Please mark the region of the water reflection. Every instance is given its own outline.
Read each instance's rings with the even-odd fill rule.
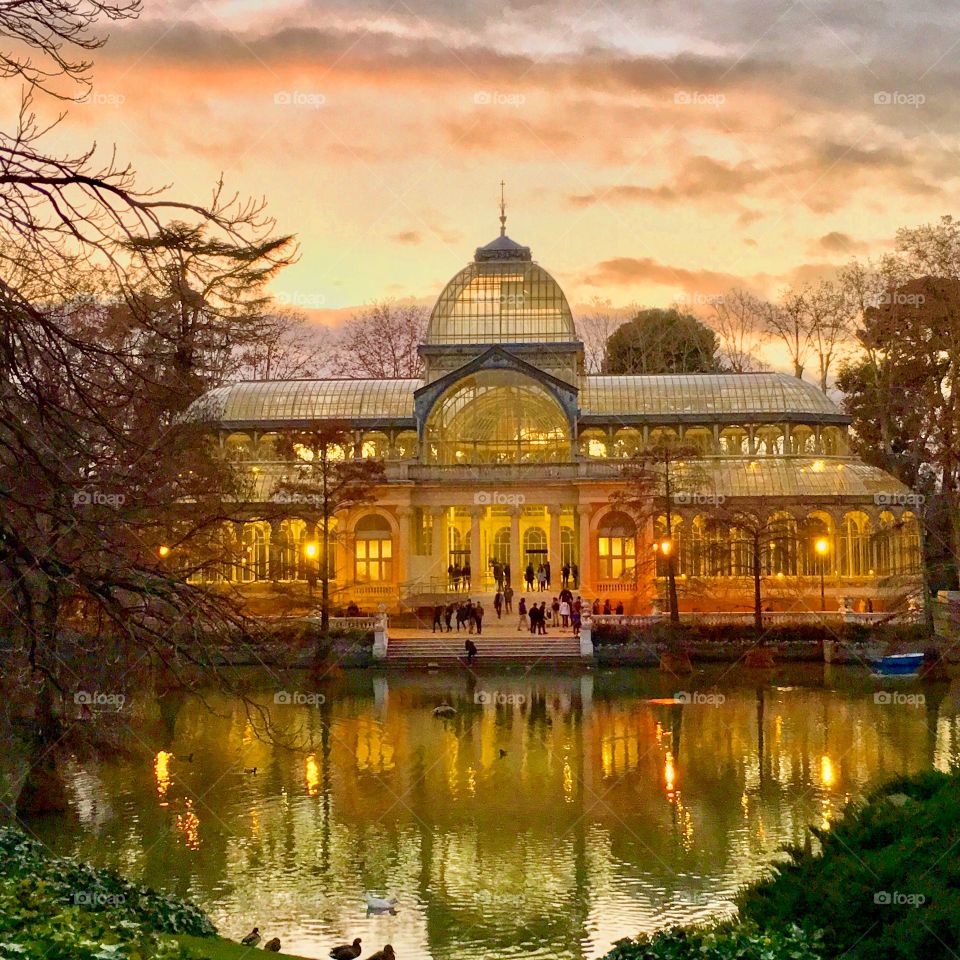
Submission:
[[[400,958],[595,957],[619,936],[725,913],[737,888],[759,874],[784,843],[803,842],[806,823],[829,825],[848,800],[891,775],[950,765],[960,748],[957,693],[951,688],[925,688],[922,706],[876,703],[874,681],[850,670],[778,672],[775,683],[740,680],[717,670],[689,681],[712,695],[684,705],[674,702],[675,683],[652,672],[619,672],[551,677],[506,673],[474,680],[464,675],[387,676],[356,673],[327,684],[319,706],[274,706],[275,681],[250,674],[250,698],[271,715],[281,739],[303,747],[279,747],[260,738],[243,703],[216,696],[162,703],[135,733],[141,751],[126,759],[81,766],[74,775],[75,817],[46,827],[54,845],[202,902],[225,933],[236,936],[257,924],[293,952],[324,958],[331,944],[361,936],[371,952],[390,941]],[[399,899],[396,916],[366,913],[366,892]],[[440,720],[431,711],[444,699],[457,714]],[[296,676],[284,679],[289,690],[308,681]]]

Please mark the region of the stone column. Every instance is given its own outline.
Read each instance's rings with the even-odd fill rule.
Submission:
[[[431,578],[436,581],[437,588],[445,589],[449,586],[447,580],[447,568],[449,564],[447,545],[446,514],[445,508],[435,506],[431,511],[432,521],[431,560]]]
[[[579,522],[579,554],[578,561],[580,585],[579,590],[581,596],[586,597],[588,592],[593,590],[594,573],[592,561],[590,531],[590,519],[593,509],[591,505],[583,504],[577,507]]]
[[[394,560],[394,578],[397,585],[404,583],[408,580],[410,549],[410,519],[412,511],[409,506],[399,506],[396,511],[399,529],[397,551]]]
[[[512,507],[510,513],[511,520],[510,537],[510,549],[511,585],[517,590],[522,583],[524,566],[522,561],[520,532],[520,519],[523,509],[519,507]]]
[[[480,540],[481,534],[480,521],[486,512],[484,507],[476,507],[471,510],[471,537],[470,556],[471,578],[470,590],[475,594],[482,589],[483,576],[485,572],[481,566],[481,545]]]
[[[550,589],[556,591],[561,581],[562,553],[561,548],[561,528],[560,524],[561,508],[551,504],[548,508],[549,520],[549,529],[548,558],[551,570],[551,582]]]

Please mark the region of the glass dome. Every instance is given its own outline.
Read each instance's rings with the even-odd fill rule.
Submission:
[[[532,260],[529,248],[520,245],[504,235],[476,251],[475,259],[449,282],[441,294],[432,312],[425,340],[428,345],[549,343],[577,341],[577,337],[569,304],[561,288],[549,273]]]

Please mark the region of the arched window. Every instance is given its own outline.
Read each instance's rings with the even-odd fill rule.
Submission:
[[[819,577],[822,571],[827,576],[835,567],[836,561],[834,540],[832,534],[832,522],[828,514],[814,513],[806,516],[799,534],[799,566],[801,575],[807,577]],[[822,541],[827,549],[822,552],[817,547]]]
[[[744,428],[737,426],[730,426],[723,429],[720,433],[720,450],[722,454],[732,456],[744,456],[749,455],[749,434]]]
[[[756,428],[755,433],[755,450],[758,455],[775,456],[784,454],[784,431],[779,426],[771,425],[766,425]]]
[[[560,405],[548,391],[533,379],[509,370],[484,370],[458,380],[434,404],[424,429],[429,459],[442,464],[536,463],[566,461],[570,460],[570,433],[567,418]]]
[[[243,530],[239,580],[246,582],[267,579],[268,559],[268,547],[266,535],[263,524],[259,522],[245,524]]]
[[[837,426],[829,426],[821,428],[821,447],[823,455],[832,456],[837,456],[843,454],[845,445],[843,437],[843,432]]]
[[[636,576],[636,523],[624,512],[614,512],[604,517],[598,530],[599,579],[610,580],[628,579]]]
[[[870,521],[866,514],[856,511],[844,515],[840,528],[838,542],[838,567],[840,575],[844,577],[862,577],[867,576],[871,567],[870,556]]]
[[[900,535],[897,522],[892,514],[888,511],[883,511],[879,517],[878,528],[874,536],[875,569],[878,576],[888,576],[899,572],[900,559],[897,548]]]
[[[544,563],[548,558],[547,535],[544,529],[538,526],[532,526],[524,531],[523,536],[524,567],[532,565],[535,572],[540,564]]]
[[[416,457],[418,450],[418,441],[417,434],[413,431],[403,431],[396,435],[395,444],[395,455],[400,459],[412,459]]]
[[[392,580],[392,541],[390,525],[386,518],[379,514],[370,514],[360,519],[354,529],[355,551],[355,578],[357,582],[380,582]]]
[[[912,512],[905,512],[902,517],[901,542],[902,543],[900,572],[911,574],[919,573],[921,569],[921,550],[919,526],[917,517]]]
[[[764,551],[764,573],[768,575],[797,576],[797,548],[798,544],[796,519],[788,513],[778,513],[771,517],[765,528],[766,549]]]
[[[596,458],[606,458],[608,455],[608,439],[606,435],[603,431],[594,429],[589,429],[580,433],[578,440],[578,448],[581,455]]]
[[[712,431],[704,427],[688,427],[684,433],[684,446],[693,448],[699,456],[708,456],[714,453],[714,440]]]
[[[278,566],[277,579],[282,580],[301,580],[305,579],[304,561],[305,535],[306,524],[302,520],[288,519],[281,522],[277,537],[274,552]]]
[[[509,564],[510,560],[510,538],[511,534],[510,527],[502,527],[496,531],[493,541],[493,551],[491,560],[499,563],[503,566]]]
[[[389,451],[389,440],[388,435],[380,431],[373,431],[363,434],[361,446],[361,457],[369,459],[385,459]]]
[[[617,430],[614,440],[614,455],[618,458],[629,459],[638,457],[642,451],[642,433],[635,428],[629,427]]]
[[[251,460],[254,448],[252,439],[248,434],[242,433],[232,433],[226,438],[225,447],[228,459],[235,461],[242,461]]]
[[[801,424],[792,427],[791,432],[791,446],[793,455],[813,455],[817,453],[817,445],[815,432],[811,427]]]
[[[563,565],[573,565],[576,561],[576,540],[573,528],[564,526],[561,529],[561,561]]]

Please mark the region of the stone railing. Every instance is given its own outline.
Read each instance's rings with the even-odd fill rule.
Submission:
[[[378,619],[375,615],[360,615],[358,616],[330,617],[329,622],[331,629],[337,629],[347,631],[358,630],[374,630],[376,626]],[[317,616],[311,619],[319,619]]]
[[[891,622],[903,623],[914,622],[918,616],[912,612],[900,613],[893,612],[863,613],[840,609],[835,611],[763,611],[762,622],[766,626],[805,625],[853,623],[867,625]],[[710,626],[753,626],[755,613],[740,611],[719,611],[715,612],[680,612],[680,623]],[[639,629],[647,629],[668,619],[668,615],[663,612],[649,615],[631,615],[601,614],[593,616],[593,625],[629,626]]]

